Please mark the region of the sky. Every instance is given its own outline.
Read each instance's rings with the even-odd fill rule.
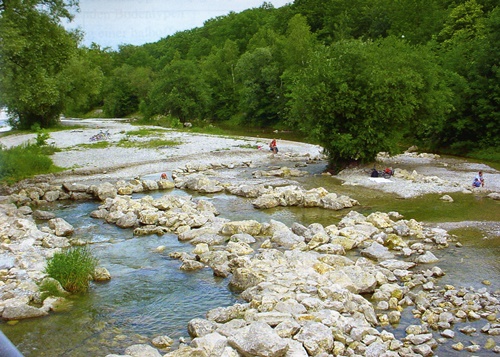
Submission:
[[[202,26],[205,21],[218,16],[225,15],[232,11],[239,12],[249,8],[260,7],[265,0],[80,0],[80,12],[76,14],[72,23],[66,25],[67,28],[78,28],[84,32],[85,36],[82,44],[89,47],[93,42],[99,44],[102,48],[109,47],[116,49],[122,44],[141,45],[145,43],[155,42],[174,33]],[[266,0],[277,8],[293,1],[291,0]]]

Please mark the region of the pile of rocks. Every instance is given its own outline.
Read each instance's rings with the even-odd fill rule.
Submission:
[[[500,306],[497,297],[485,291],[476,293],[465,289],[455,290],[450,287],[439,289],[435,284],[444,273],[439,267],[425,265],[438,260],[430,250],[447,246],[452,239],[445,230],[427,228],[413,220],[405,220],[395,212],[389,214],[377,212],[366,216],[352,211],[337,224],[325,227],[316,223],[306,227],[296,223],[290,228],[279,222],[260,223],[252,220],[236,222],[207,222],[203,227],[187,230],[179,234],[179,239],[191,242],[195,247],[192,253],[172,253],[171,257],[182,260],[181,269],[189,270],[210,267],[216,276],[230,276],[230,288],[241,291],[241,297],[247,302],[208,311],[205,319],[195,318],[187,326],[192,340],[164,356],[237,356],[241,355],[274,356],[430,356],[439,343],[445,343],[454,334],[450,329],[454,322],[485,318],[489,321],[481,330],[492,337],[498,334]],[[414,316],[422,321],[422,325],[411,325],[406,328],[406,336],[399,339],[382,328],[387,325],[400,323],[402,309],[414,305]],[[137,351],[160,357],[159,351],[148,345],[134,345],[126,350],[127,355],[135,356]],[[435,337],[433,331],[441,331],[441,337]],[[472,351],[478,347],[466,346],[467,350]],[[489,348],[499,349],[490,341]]]
[[[16,320],[37,317],[47,315],[49,311],[57,309],[64,299],[51,297],[42,301],[38,285],[47,279],[45,269],[47,260],[62,249],[78,243],[71,240],[70,237],[75,229],[61,218],[57,218],[49,212],[37,210],[33,211],[29,207],[25,206],[18,208],[13,204],[0,204],[0,318],[7,320]],[[97,279],[102,280],[106,272],[109,280],[109,274],[103,267],[99,267]],[[36,221],[48,222],[39,227]],[[64,292],[60,285],[59,290]]]
[[[98,185],[90,185],[79,183],[64,183],[59,185],[55,185],[45,182],[41,182],[30,185],[24,185],[20,187],[14,192],[7,196],[0,196],[0,203],[14,203],[17,207],[26,206],[40,206],[51,202],[69,200],[81,201],[82,200],[93,200],[97,199],[103,201],[109,197],[116,197],[116,195],[128,195],[139,192],[144,192],[174,188],[174,183],[166,179],[154,180],[146,180],[134,179],[127,182],[123,180],[118,181],[114,184],[107,182],[102,183]]]

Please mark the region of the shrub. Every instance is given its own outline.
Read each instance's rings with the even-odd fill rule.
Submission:
[[[93,278],[93,275],[98,262],[97,258],[95,258],[91,250],[87,247],[77,247],[75,248],[71,248],[63,252],[54,254],[54,255],[48,262],[45,272],[51,277],[57,280],[66,291],[74,293],[83,292],[87,290],[90,282]]]
[[[13,183],[32,176],[59,171],[58,167],[54,166],[52,160],[46,155],[44,150],[36,145],[28,144],[18,146],[7,149],[3,148],[0,148],[0,180],[9,183]]]

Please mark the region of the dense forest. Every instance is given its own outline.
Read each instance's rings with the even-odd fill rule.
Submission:
[[[333,168],[338,169],[353,161],[371,162],[379,151],[397,152],[401,144],[417,144],[429,150],[500,160],[500,6],[493,0],[299,0],[278,9],[265,2],[260,7],[211,19],[201,27],[181,32],[142,46],[122,45],[117,51],[94,44],[88,48],[80,45],[83,34],[66,31],[60,22],[77,8],[77,1],[59,0],[2,0],[0,5],[0,106],[7,107],[15,125],[20,128],[48,127],[56,123],[60,114],[79,117],[99,107],[107,117],[141,116],[146,122],[178,125],[184,122],[239,125],[299,131],[325,148]]]

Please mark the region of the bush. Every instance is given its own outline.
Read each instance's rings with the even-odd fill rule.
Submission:
[[[74,293],[84,292],[88,289],[90,281],[93,279],[93,275],[98,262],[91,251],[88,247],[75,247],[61,253],[56,253],[48,262],[45,272],[51,277],[57,280],[66,291]]]
[[[0,181],[9,183],[13,183],[21,180],[30,177],[40,174],[44,174],[59,171],[60,169],[54,165],[51,159],[46,154],[46,150],[36,145],[26,144],[11,148],[9,148],[11,149],[0,148]]]

